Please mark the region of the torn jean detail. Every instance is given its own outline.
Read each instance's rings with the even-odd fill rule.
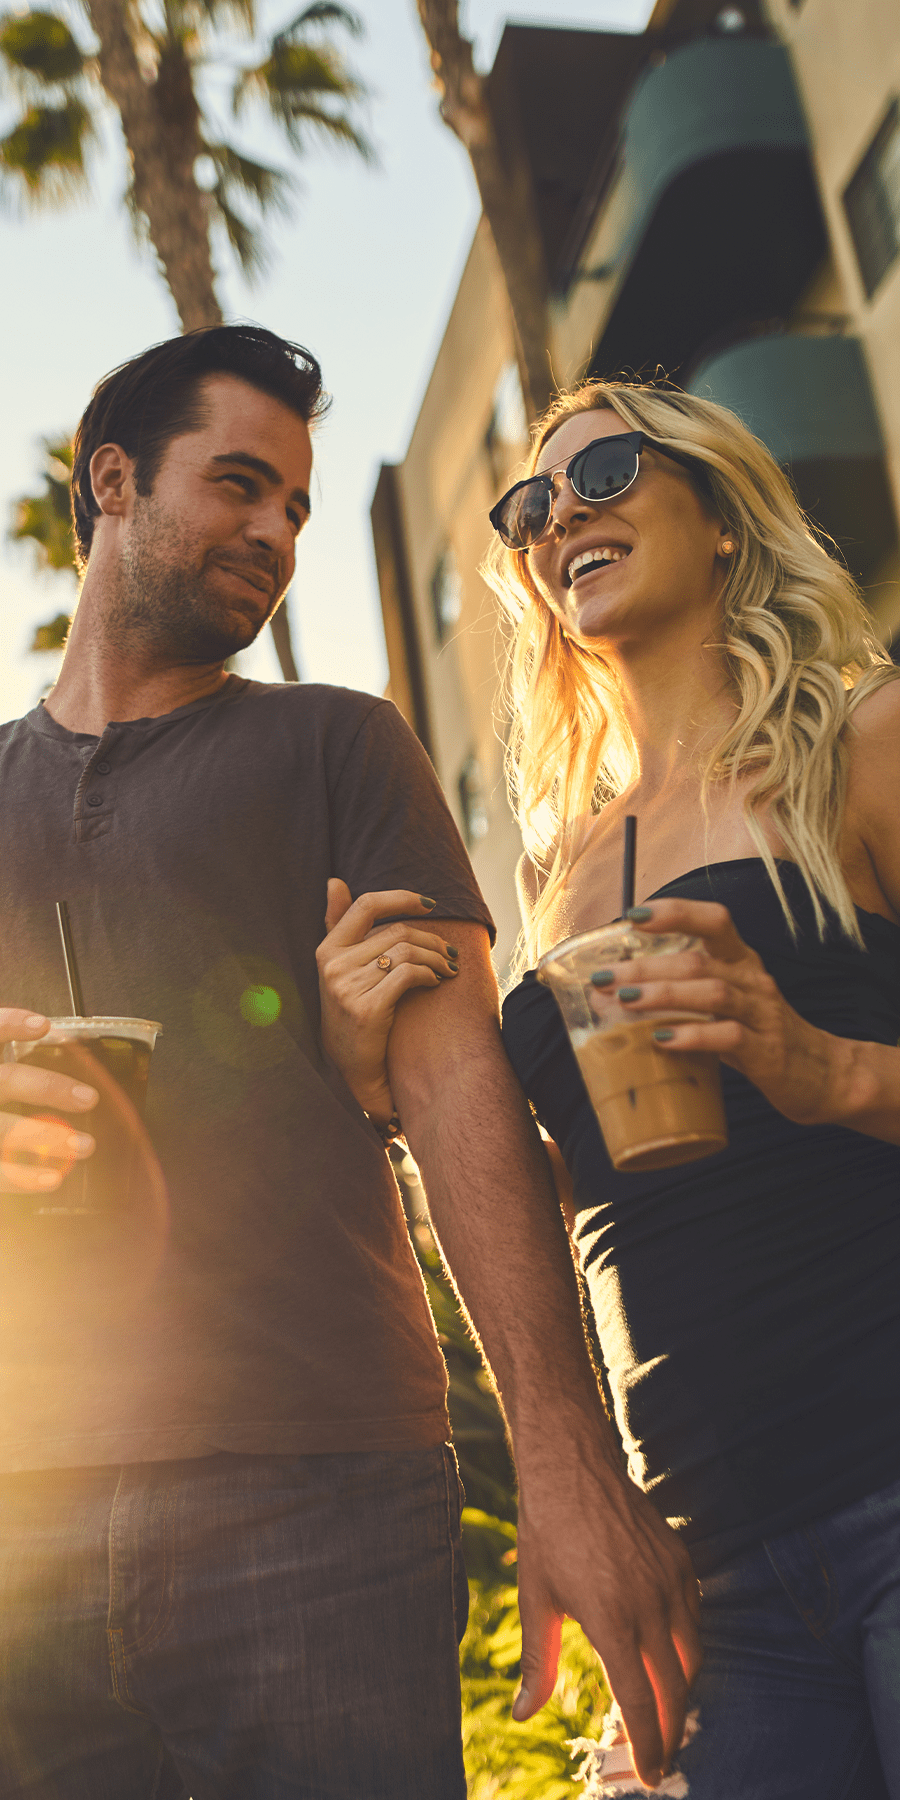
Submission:
[[[584,1754],[584,1759],[575,1776],[575,1780],[585,1780],[583,1800],[614,1800],[625,1796],[654,1794],[665,1796],[670,1800],[684,1800],[689,1792],[687,1780],[676,1770],[654,1788],[647,1787],[635,1772],[630,1747],[624,1735],[624,1728],[620,1711],[615,1705],[606,1716],[600,1741],[583,1738],[569,1741],[573,1754]],[[700,1728],[698,1711],[694,1710],[688,1715],[680,1749],[690,1743]]]

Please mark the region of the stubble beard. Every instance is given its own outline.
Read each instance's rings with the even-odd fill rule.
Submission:
[[[260,592],[257,609],[248,596],[247,612],[240,610],[233,601],[227,606],[208,578],[216,553],[202,553],[184,520],[174,520],[149,498],[137,503],[121,567],[119,596],[108,608],[104,623],[107,642],[118,654],[151,649],[172,663],[201,665],[223,663],[252,644],[277,605]]]

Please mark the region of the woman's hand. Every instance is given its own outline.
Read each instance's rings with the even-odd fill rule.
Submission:
[[[25,1062],[0,1061],[0,1193],[47,1192],[56,1189],[74,1162],[90,1155],[95,1147],[93,1137],[58,1118],[59,1113],[85,1114],[97,1104],[98,1094],[95,1088]],[[38,1040],[49,1031],[49,1019],[20,1009],[0,1008],[0,1047],[13,1041]],[[26,1104],[36,1110],[29,1116],[20,1116],[6,1109],[15,1104]]]
[[[821,1030],[804,1021],[786,1001],[756,953],[740,937],[726,908],[715,903],[674,900],[653,901],[629,914],[637,931],[683,933],[701,939],[701,947],[681,954],[634,959],[597,973],[607,978],[596,982],[597,987],[615,994],[629,1012],[695,1011],[712,1017],[694,1023],[660,1021],[657,1041],[666,1052],[710,1051],[751,1080],[780,1113],[797,1123],[849,1122],[849,1095],[840,1091],[849,1081],[854,1051],[863,1048]]]
[[[427,917],[436,903],[407,890],[365,894],[352,903],[349,888],[342,880],[330,879],[327,888],[326,934],[317,951],[322,1012],[322,1042],[327,1054],[336,1065],[359,1103],[378,1123],[387,1123],[395,1110],[385,1064],[387,1044],[398,1003],[405,993],[417,987],[435,988],[458,972],[458,953],[440,934],[420,929],[406,917],[393,924],[378,925],[380,919],[406,915]]]

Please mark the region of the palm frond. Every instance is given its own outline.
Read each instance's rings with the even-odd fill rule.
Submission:
[[[65,21],[50,12],[37,10],[23,13],[6,13],[0,17],[0,58],[14,83],[29,94],[49,86],[70,86],[84,74],[88,60]]]
[[[28,198],[33,202],[55,203],[85,185],[86,177],[86,148],[94,128],[89,110],[82,101],[70,95],[60,106],[30,106],[10,133],[0,141],[0,175],[23,184]]]
[[[374,151],[366,137],[353,123],[340,103],[352,103],[364,97],[366,89],[347,73],[337,52],[328,46],[317,48],[308,45],[275,42],[268,60],[255,68],[243,71],[236,84],[233,99],[234,113],[239,113],[250,96],[263,100],[296,149],[302,148],[303,126],[310,126],[340,144],[352,148],[367,161],[374,161]],[[322,102],[335,102],[332,108]]]
[[[224,228],[229,242],[241,265],[244,274],[251,280],[264,272],[266,265],[266,250],[263,238],[234,208],[230,200],[226,184],[221,178],[209,194],[213,221],[221,224]]]
[[[359,16],[346,7],[329,0],[314,0],[291,23],[280,31],[272,41],[276,43],[283,39],[290,39],[295,32],[302,32],[310,27],[325,26],[335,24],[341,26],[354,36],[360,37],[364,31],[363,21]]]
[[[353,149],[366,163],[373,164],[377,161],[377,154],[372,144],[351,122],[344,113],[331,112],[313,103],[309,102],[296,110],[287,129],[289,138],[294,148],[300,152],[305,148],[304,134],[307,130],[330,139],[335,147]]]
[[[205,154],[211,158],[217,172],[218,182],[228,197],[236,188],[254,200],[261,211],[271,210],[285,212],[288,206],[290,193],[295,184],[286,172],[257,162],[238,151],[234,146],[222,142],[204,145]]]
[[[39,653],[59,651],[65,647],[72,622],[71,614],[60,613],[47,623],[36,628],[30,647],[30,651]]]
[[[73,458],[71,440],[62,438],[44,440],[43,489],[39,493],[20,497],[14,504],[12,525],[7,536],[13,541],[31,540],[36,547],[39,567],[75,572],[76,566],[70,495],[70,479]]]

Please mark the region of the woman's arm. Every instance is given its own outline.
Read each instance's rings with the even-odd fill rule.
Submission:
[[[439,933],[421,930],[407,918],[382,926],[377,921],[401,914],[428,918],[436,903],[406,890],[367,894],[352,902],[349,888],[342,880],[328,881],[326,934],[317,951],[321,1006],[321,1033],[325,1053],[339,1069],[355,1098],[378,1126],[387,1125],[395,1111],[386,1065],[387,1044],[400,998],[416,987],[435,988],[458,973],[458,951]]]

